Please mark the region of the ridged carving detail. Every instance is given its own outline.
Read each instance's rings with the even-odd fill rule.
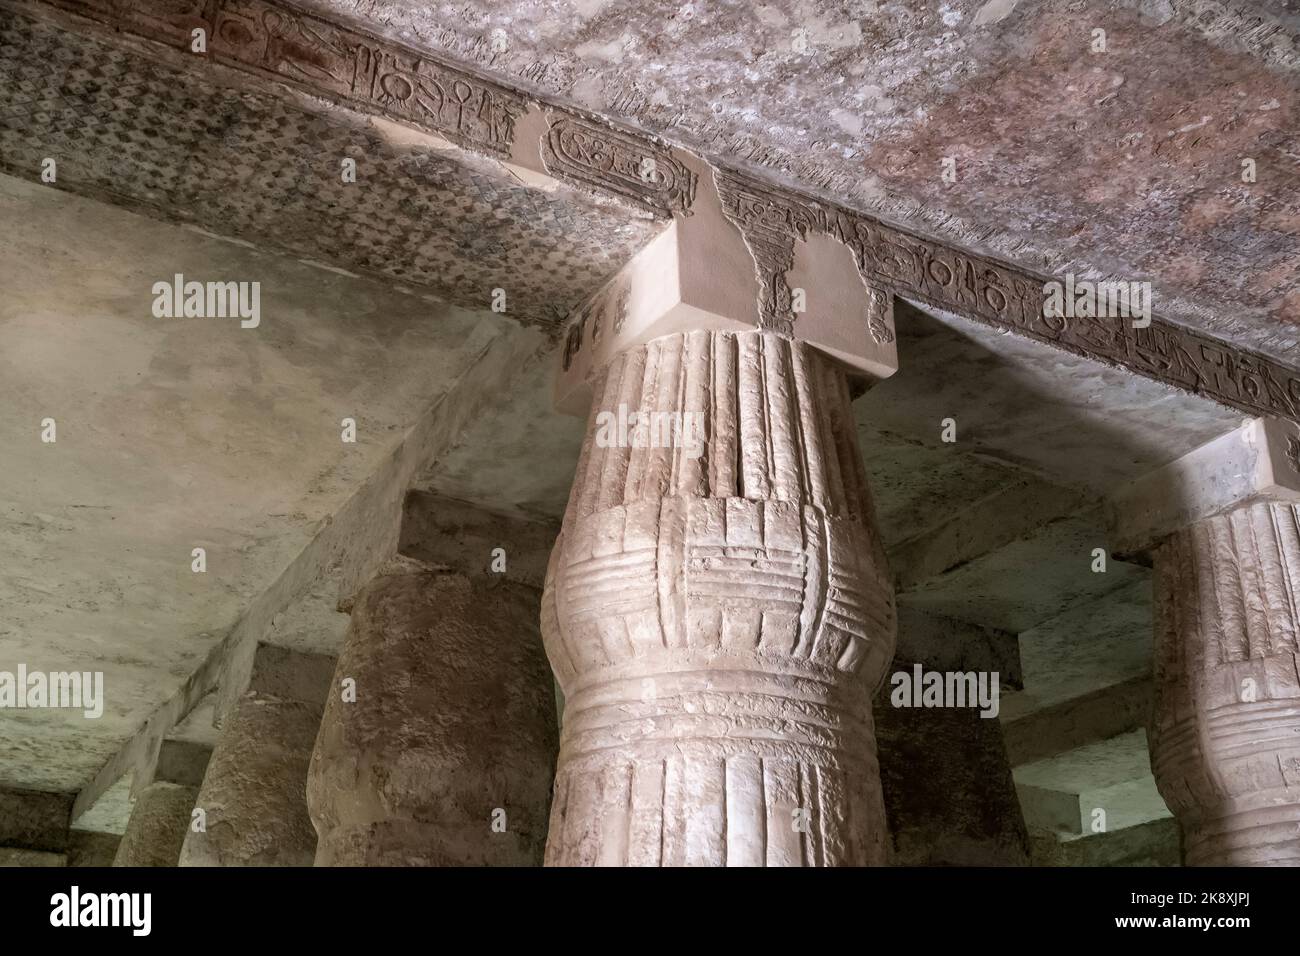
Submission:
[[[877,538],[844,375],[808,347],[773,334],[699,332],[662,338],[617,356],[598,380],[589,429],[560,538],[552,554],[542,612],[547,651],[567,699],[547,855],[551,864],[847,864],[883,862],[883,817],[869,698],[893,654],[893,594]],[[698,446],[635,447],[598,441],[600,416],[620,409],[696,416]]]
[[[1300,632],[1296,587],[1300,582],[1300,524],[1295,507],[1257,503],[1198,523],[1166,540],[1156,553],[1155,711],[1150,740],[1153,770],[1161,793],[1184,827],[1187,863],[1194,865],[1300,865],[1300,663],[1297,658],[1297,636]]]

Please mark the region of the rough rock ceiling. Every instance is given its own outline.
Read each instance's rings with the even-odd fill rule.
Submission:
[[[770,3],[601,0],[383,0],[303,0],[304,7],[481,67],[526,86],[632,122],[709,154],[782,172],[792,180],[864,210],[877,210],[926,232],[993,250],[1029,267],[1153,281],[1157,311],[1285,361],[1292,360],[1300,329],[1300,46],[1300,4],[1292,0],[975,0],[780,0]],[[1106,30],[1107,53],[1091,54],[1092,30]],[[1242,158],[1256,160],[1258,182],[1242,183]],[[956,159],[957,183],[942,181],[942,157]]]

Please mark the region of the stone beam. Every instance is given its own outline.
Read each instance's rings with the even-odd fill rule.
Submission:
[[[1117,556],[1142,561],[1142,552],[1180,529],[1239,507],[1259,503],[1300,503],[1300,427],[1289,421],[1255,418],[1166,465],[1139,478],[1115,494],[1107,504],[1110,545]]]
[[[1144,727],[1149,719],[1153,692],[1150,678],[1141,677],[1097,690],[1077,698],[1046,707],[1020,719],[1004,722],[1003,728],[1008,756],[1013,767],[1058,755],[1082,746],[1121,735]]]
[[[900,604],[898,608],[898,637],[894,659],[896,668],[903,665],[920,664],[929,670],[998,673],[1001,690],[1019,689],[1023,686],[1017,634],[970,623],[913,608]]]
[[[179,785],[198,788],[202,782],[212,751],[211,746],[195,742],[165,739],[159,751],[153,774],[153,779]]]
[[[950,516],[941,524],[890,548],[889,556],[897,590],[902,594],[1019,540],[1031,537],[1054,520],[1080,511],[1092,502],[1089,496],[1077,490],[1043,483],[1037,480],[1026,480],[1000,490],[962,511]]]
[[[1079,794],[1019,783],[1015,785],[1019,802],[1026,825],[1032,831],[1071,836],[1077,836],[1083,832],[1083,827]]]
[[[526,174],[543,174],[660,219],[691,210],[696,182],[682,162],[683,152],[620,124],[600,121],[394,42],[268,0],[212,0],[208,3],[123,5],[103,0],[5,0],[5,5],[29,14],[70,15],[76,28],[171,50],[260,81],[435,133],[459,147],[508,162]],[[1253,414],[1300,419],[1300,371],[1156,316],[1142,329],[1123,319],[1044,316],[1044,274],[917,235],[870,216],[718,165],[715,175],[735,219],[764,256],[765,309],[771,317],[786,312],[789,249],[795,237],[828,234],[850,247],[863,273],[884,295],[897,294],[1190,391]],[[190,54],[193,29],[205,29],[208,43],[203,54]],[[442,91],[453,87],[466,92],[460,106]],[[278,33],[269,33],[266,16],[274,15]]]
[[[1053,833],[1032,834],[1032,866],[1129,866],[1142,867],[1165,866],[1174,867],[1182,865],[1181,836],[1177,822],[1172,818],[1166,817],[1109,832],[1094,834],[1070,840],[1060,840]]]

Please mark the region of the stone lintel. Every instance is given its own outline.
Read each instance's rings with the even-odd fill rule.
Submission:
[[[1116,557],[1147,562],[1145,554],[1164,538],[1199,521],[1257,502],[1300,503],[1300,427],[1290,421],[1255,417],[1172,462],[1137,479],[1110,499],[1106,508],[1111,548]]]
[[[246,695],[258,698],[282,701],[298,701],[318,707],[323,705],[331,687],[337,659],[330,655],[307,653],[266,644],[258,644]]]
[[[1152,679],[1143,675],[1042,709],[1014,721],[1004,722],[1004,736],[1009,760],[1014,767],[1053,757],[1089,744],[1112,738],[1145,727],[1150,717],[1153,697]]]
[[[200,61],[211,79],[240,77],[238,88],[289,96],[297,104],[324,104],[366,117],[387,135],[402,127],[460,154],[496,160],[518,182],[546,192],[561,184],[604,202],[628,206],[659,220],[691,208],[697,184],[674,158],[681,153],[636,128],[589,115],[470,71],[435,55],[278,0],[225,0],[173,5],[110,3],[105,0],[0,0],[0,8],[57,22],[62,28],[177,65]],[[831,233],[851,247],[865,274],[900,295],[1209,398],[1248,413],[1300,418],[1300,371],[1157,315],[1140,330],[1125,321],[1102,317],[1062,318],[1043,314],[1045,274],[916,233],[838,203],[734,171],[727,177],[744,191],[744,213],[751,213],[760,233],[791,227]],[[463,91],[475,108],[464,109],[465,98],[417,96],[417,80]],[[207,28],[209,49],[198,57],[190,52],[192,28]],[[293,42],[270,42],[266,22],[275,22],[277,35]]]
[[[914,590],[1017,541],[1030,538],[1041,532],[1044,526],[1093,506],[1093,497],[1080,490],[1027,479],[1010,485],[953,514],[940,524],[889,548],[889,560],[899,594]]]
[[[414,490],[406,495],[398,549],[400,554],[433,567],[459,572],[472,577],[503,578],[541,589],[543,585],[550,550],[560,529],[556,524],[497,513],[428,491]],[[504,551],[505,570],[500,572],[493,569],[494,552],[498,547]]]
[[[1025,822],[1031,831],[1040,831],[1067,836],[1076,836],[1084,833],[1083,814],[1080,803],[1080,795],[1076,793],[1017,783],[1016,790]]]

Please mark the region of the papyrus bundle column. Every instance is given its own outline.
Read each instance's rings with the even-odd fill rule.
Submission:
[[[1150,741],[1153,771],[1161,794],[1183,827],[1187,865],[1300,865],[1300,660],[1297,655],[1297,636],[1300,631],[1300,519],[1294,506],[1257,502],[1195,523],[1165,539],[1154,553],[1156,616],[1154,665],[1156,698]]]
[[[869,699],[894,650],[894,601],[876,532],[844,372],[806,343],[764,331],[699,331],[660,337],[620,353],[596,375],[588,431],[562,530],[551,559],[542,610],[543,638],[566,701],[547,852],[549,865],[830,865],[883,863],[885,831]],[[682,429],[673,443],[599,441],[599,412],[617,415],[620,404],[641,413],[684,413]]]
[[[1300,663],[1296,652],[1300,625],[1300,427],[1280,419],[1253,419],[1136,481],[1115,495],[1109,505],[1112,550],[1150,563],[1154,570],[1154,711],[1148,736],[1153,773],[1160,793],[1181,826],[1187,865],[1300,865]]]

